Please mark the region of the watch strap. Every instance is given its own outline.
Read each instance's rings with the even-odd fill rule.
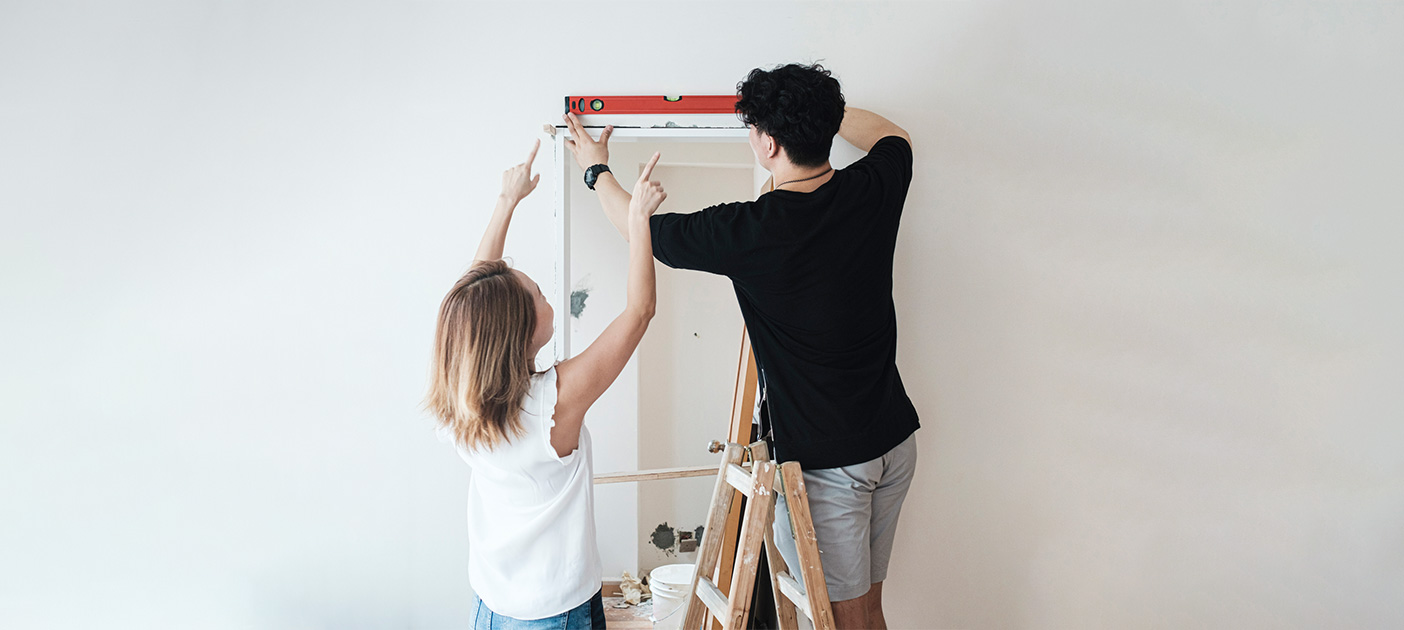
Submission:
[[[595,190],[595,184],[600,174],[607,172],[611,172],[607,164],[595,164],[586,169],[584,175],[584,181],[587,187],[591,190]]]

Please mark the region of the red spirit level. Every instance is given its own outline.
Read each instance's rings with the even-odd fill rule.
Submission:
[[[684,96],[565,96],[566,111],[582,115],[681,114],[730,114],[735,113],[736,95],[692,95]]]

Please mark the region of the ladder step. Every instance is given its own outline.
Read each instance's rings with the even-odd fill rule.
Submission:
[[[727,468],[726,477],[727,482],[734,488],[744,494],[747,498],[751,498],[753,493],[754,482],[752,474],[737,464],[728,464]]]
[[[710,578],[699,577],[697,581],[697,589],[696,594],[718,620],[725,619],[729,607],[729,603],[726,597],[715,585]]]
[[[713,627],[708,615],[728,629],[740,628],[753,604],[751,590],[762,552],[772,559],[769,578],[774,580],[775,602],[781,630],[795,630],[799,615],[809,618],[817,630],[835,630],[803,481],[802,471],[797,463],[789,462],[779,466],[771,459],[766,444],[759,442],[745,447],[728,443],[720,469],[708,518],[707,532],[698,554],[695,584],[685,609],[683,625],[691,630]],[[716,570],[722,543],[714,534],[720,531],[729,506],[733,508],[734,492],[739,492],[750,499],[744,510],[732,557],[733,567],[722,576],[732,578],[729,598],[710,577]],[[802,574],[788,566],[775,549],[771,531],[774,520],[774,500],[782,491],[791,505],[791,515]],[[744,450],[752,455],[750,466],[740,465]],[[802,588],[794,575],[803,575],[812,588]]]
[[[788,573],[781,573],[776,576],[782,593],[786,597],[794,603],[807,618],[813,619],[813,614],[810,608],[807,593],[803,590],[795,579]]]

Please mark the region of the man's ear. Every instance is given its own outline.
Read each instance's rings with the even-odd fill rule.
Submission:
[[[782,150],[780,146],[773,137],[767,134],[761,134],[762,144],[763,149],[765,150],[767,159],[773,160],[779,156]]]

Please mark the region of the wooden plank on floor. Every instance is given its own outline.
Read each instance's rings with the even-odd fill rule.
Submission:
[[[603,484],[661,480],[711,476],[717,474],[717,466],[706,466],[704,467],[684,467],[661,469],[653,469],[630,472],[618,472],[598,474],[594,475],[594,484],[599,485]]]

